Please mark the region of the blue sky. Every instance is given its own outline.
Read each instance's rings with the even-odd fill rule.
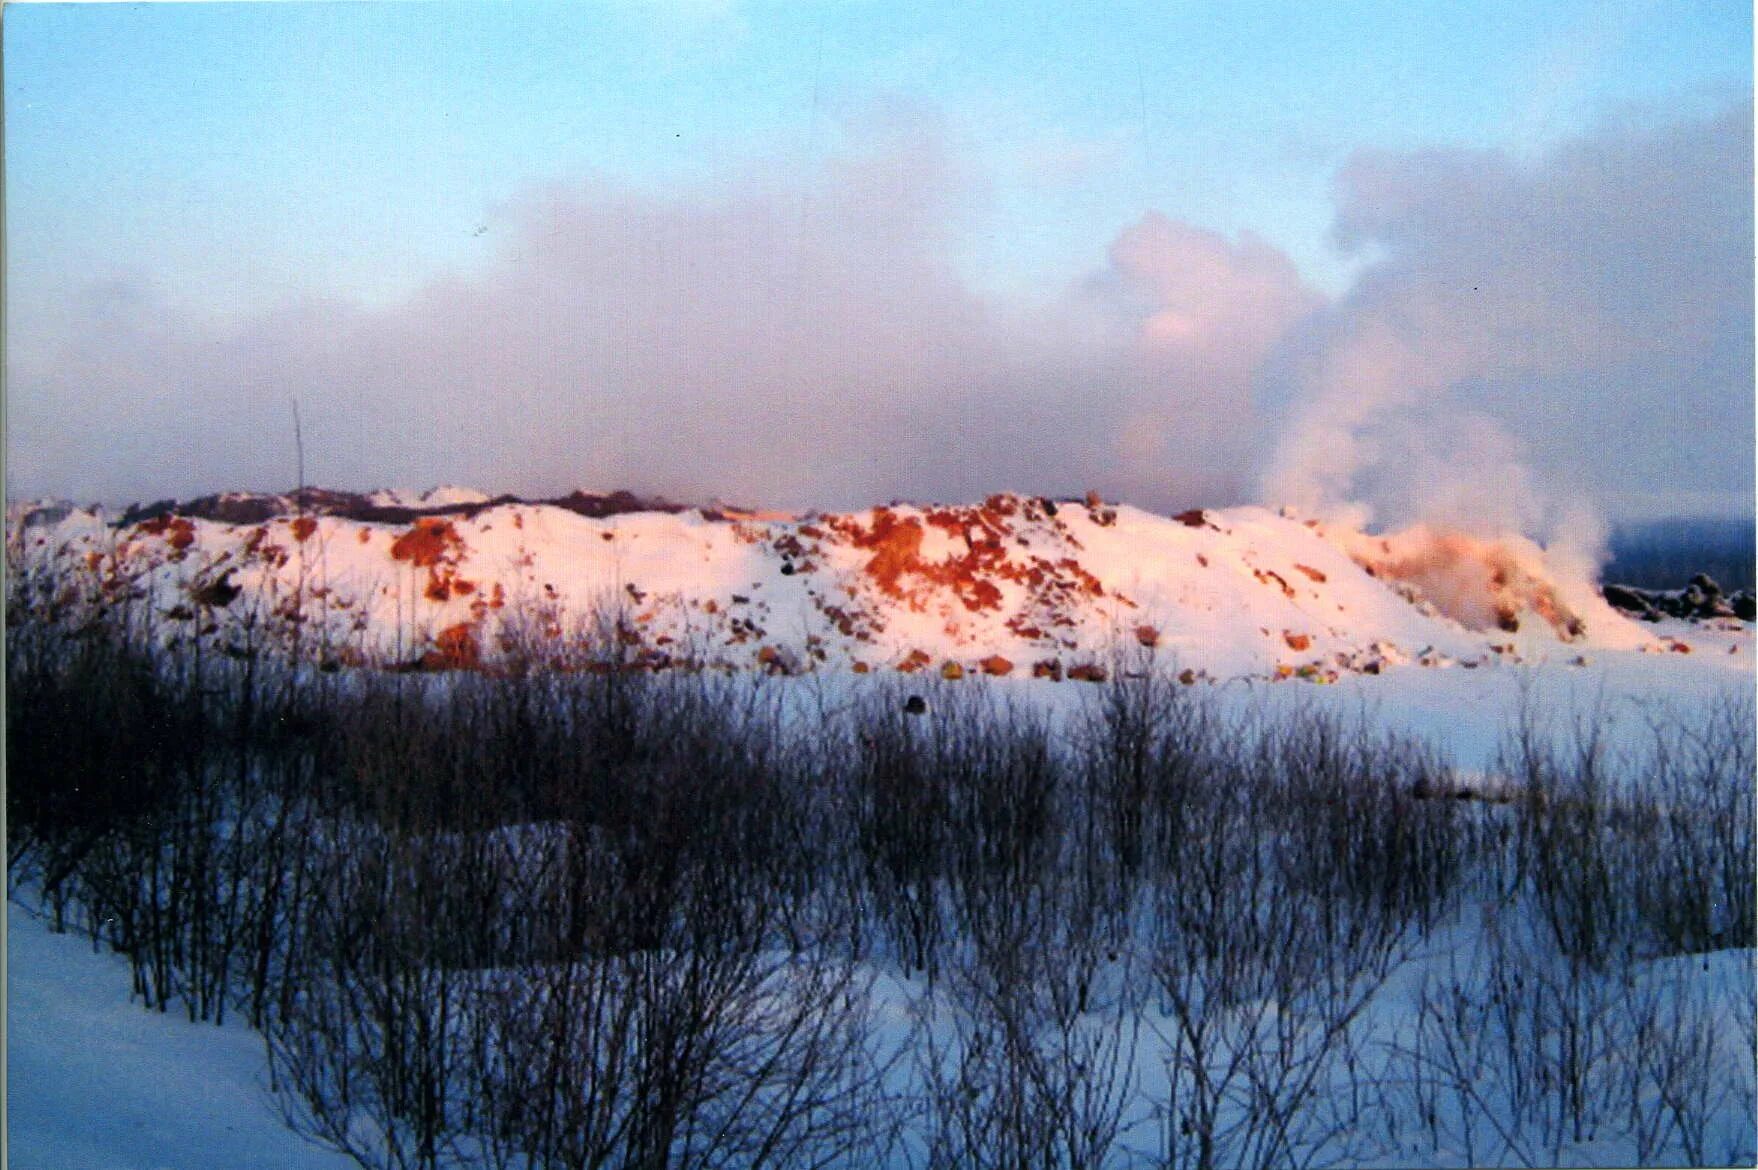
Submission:
[[[1511,181],[1566,163],[1579,143],[1615,143],[1751,107],[1752,7],[1741,2],[941,4],[611,0],[605,4],[419,3],[10,5],[4,10],[7,264],[13,449],[47,486],[79,482],[79,422],[63,405],[77,366],[81,410],[103,401],[97,370],[140,369],[201,350],[200,328],[253,336],[325,304],[371,336],[387,336],[467,284],[507,286],[507,257],[531,247],[533,215],[562,215],[615,204],[625,227],[650,220],[695,241],[704,221],[741,225],[768,215],[847,214],[847,239],[816,243],[856,265],[874,230],[914,233],[888,265],[902,271],[927,252],[949,267],[948,304],[982,303],[984,317],[1040,314],[1031,335],[1111,335],[1067,304],[1070,290],[1120,290],[1165,333],[1171,308],[1200,325],[1231,293],[1181,307],[1148,302],[1192,290],[1114,249],[1141,246],[1181,272],[1205,262],[1245,289],[1275,286],[1276,335],[1220,378],[1242,410],[1296,396],[1269,376],[1324,323],[1295,326],[1307,310],[1345,316],[1361,303],[1364,273],[1386,272],[1386,249],[1423,237],[1419,224],[1385,221],[1344,250],[1333,231],[1347,204],[1374,201],[1356,179],[1383,163],[1399,191],[1434,159],[1467,157]],[[1121,342],[1105,353],[1065,353],[1016,374],[1048,383],[1082,365],[1111,368],[1116,425],[1149,416],[1150,377]],[[66,340],[124,310],[156,324],[154,345],[98,354]],[[1199,346],[1151,376],[1202,379],[1215,356]],[[621,368],[592,373],[607,398],[640,396]],[[1091,444],[1136,452],[1160,449],[1141,432]],[[544,318],[550,302],[511,300],[496,312]],[[253,349],[311,353],[284,330]],[[442,479],[458,468],[442,460],[409,468]],[[1238,337],[1226,313],[1210,348]],[[141,384],[118,377],[111,393],[140,396]],[[1261,435],[1233,455],[1274,449]]]
[[[292,287],[374,298],[402,291],[433,270],[477,257],[495,208],[530,184],[594,173],[661,188],[746,158],[798,161],[833,147],[842,121],[873,100],[908,100],[935,110],[989,181],[962,251],[966,274],[983,285],[1064,279],[1094,262],[1106,236],[1147,207],[1230,234],[1250,229],[1290,253],[1308,278],[1336,291],[1351,269],[1329,240],[1332,173],[1358,147],[1501,146],[1528,152],[1631,109],[1703,110],[1750,85],[1751,8],[1744,3],[1377,4],[648,4],[340,3],[9,6],[5,17],[8,216],[13,273],[26,287],[108,264],[148,271],[178,296],[222,306],[276,299]]]

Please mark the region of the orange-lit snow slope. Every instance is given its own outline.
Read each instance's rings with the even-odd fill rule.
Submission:
[[[651,667],[709,666],[767,670],[914,671],[1088,679],[1150,660],[1193,677],[1293,677],[1320,681],[1406,662],[1468,666],[1605,649],[1666,651],[1670,642],[1608,608],[1585,575],[1561,576],[1540,547],[1518,537],[1490,542],[1421,528],[1383,537],[1327,529],[1252,507],[1159,516],[1129,507],[998,495],[971,507],[900,506],[794,517],[685,510],[591,518],[554,505],[488,502],[478,494],[444,514],[374,522],[331,515],[283,515],[258,523],[228,524],[174,515],[118,527],[89,512],[8,525],[15,565],[24,566],[13,601],[70,621],[125,607],[166,641],[202,638],[233,654],[289,649],[343,664],[494,668],[510,655],[576,651],[591,637],[618,644],[624,661]]]

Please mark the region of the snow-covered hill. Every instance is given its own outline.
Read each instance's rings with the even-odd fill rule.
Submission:
[[[898,670],[1090,679],[1152,659],[1195,678],[1249,675],[1324,680],[1406,662],[1467,667],[1601,649],[1665,651],[1679,644],[1611,609],[1588,578],[1560,571],[1540,547],[1517,536],[1491,541],[1424,529],[1377,537],[1247,507],[1164,516],[1099,501],[1059,502],[1002,493],[970,506],[888,506],[853,513],[782,516],[718,508],[647,510],[634,497],[577,495],[537,504],[451,487],[427,493],[309,493],[302,512],[286,497],[257,497],[273,515],[243,523],[201,518],[202,509],[164,507],[119,526],[92,512],[38,512],[9,526],[15,561],[37,585],[19,596],[63,619],[128,604],[154,616],[164,639],[205,638],[240,653],[276,643],[344,663],[468,667],[598,639],[638,665],[756,668],[777,672]]]

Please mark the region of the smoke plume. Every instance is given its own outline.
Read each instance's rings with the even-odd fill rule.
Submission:
[[[1421,520],[1474,532],[1515,531],[1556,538],[1586,529],[1587,499],[1627,508],[1670,491],[1750,509],[1753,489],[1752,125],[1748,108],[1692,124],[1615,126],[1532,159],[1489,150],[1358,155],[1340,175],[1336,235],[1342,244],[1372,258],[1349,293],[1305,325],[1279,357],[1286,426],[1270,450],[1262,485],[1267,499],[1310,513],[1395,525]]]
[[[884,109],[843,126],[840,144],[809,165],[770,157],[659,193],[593,174],[531,191],[486,215],[490,259],[438,277],[388,306],[301,296],[270,313],[213,319],[180,308],[171,275],[116,268],[59,288],[13,288],[9,310],[9,478],[16,491],[118,501],[292,484],[291,399],[301,403],[309,480],[352,489],[456,482],[535,495],[609,486],[786,507],[852,507],[897,498],[969,500],[1000,489],[1061,494],[1092,488],[1154,509],[1264,501],[1383,527],[1419,521],[1480,535],[1522,531],[1591,558],[1593,504],[1624,512],[1682,501],[1751,508],[1753,439],[1751,121],[1743,105],[1719,117],[1679,124],[1619,124],[1533,157],[1463,150],[1358,154],[1338,176],[1336,238],[1364,260],[1352,288],[1328,301],[1276,247],[1246,232],[1233,239],[1152,211],[1125,225],[1065,287],[1012,296],[982,289],[959,270],[960,243],[988,220],[987,188],[931,114]]]

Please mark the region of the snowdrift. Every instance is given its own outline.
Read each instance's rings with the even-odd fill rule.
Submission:
[[[1160,516],[1125,506],[1000,494],[969,506],[896,505],[849,513],[782,514],[646,503],[626,493],[571,496],[538,504],[452,487],[435,491],[210,497],[202,508],[167,504],[112,522],[100,512],[35,505],[14,509],[7,531],[16,576],[13,602],[73,622],[122,606],[149,618],[164,641],[203,639],[237,655],[274,647],[341,664],[490,669],[514,656],[592,645],[630,666],[753,669],[792,674],[821,669],[1097,679],[1152,663],[1194,679],[1263,676],[1324,681],[1407,662],[1472,667],[1600,648],[1665,650],[1668,643],[1605,604],[1591,580],[1559,571],[1542,547],[1516,536],[1491,541],[1422,528],[1380,537],[1247,507]]]

